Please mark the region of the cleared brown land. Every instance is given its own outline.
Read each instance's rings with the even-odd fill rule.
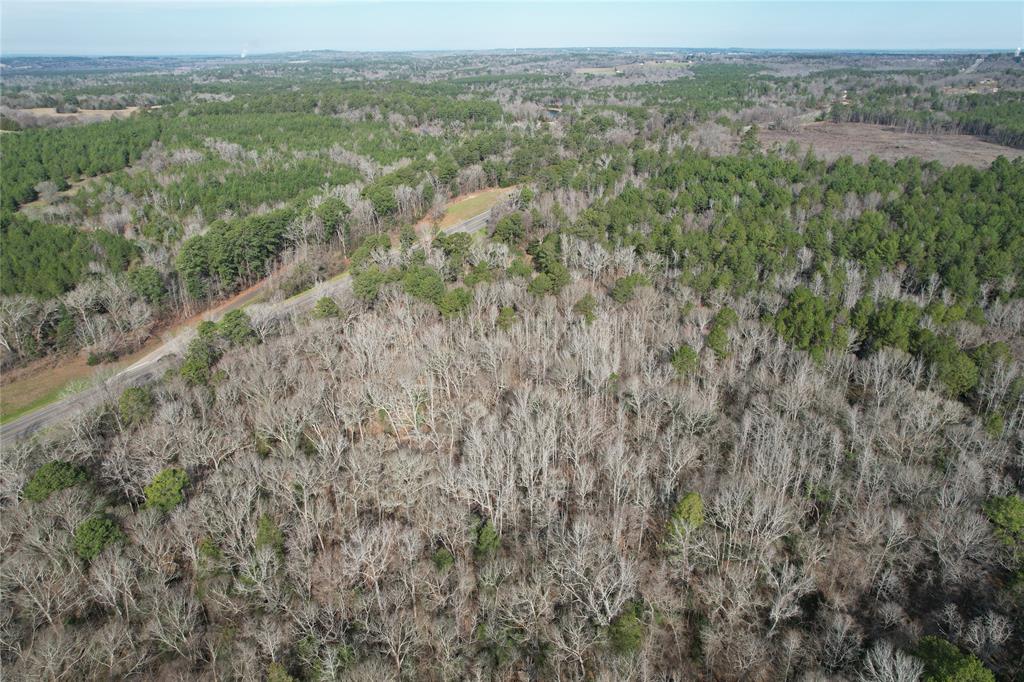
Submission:
[[[104,121],[114,118],[126,118],[139,109],[136,105],[122,109],[110,110],[95,110],[81,109],[73,113],[65,113],[57,112],[55,108],[32,108],[20,110],[41,118],[71,119],[81,123],[86,123]]]
[[[897,128],[873,124],[816,122],[805,124],[794,130],[761,130],[760,139],[764,148],[770,148],[775,144],[785,145],[791,140],[796,141],[804,152],[811,145],[816,156],[830,161],[847,154],[859,162],[867,161],[871,155],[890,161],[912,156],[949,166],[960,164],[981,167],[987,166],[1000,155],[1010,159],[1024,155],[1024,150],[998,145],[973,136],[965,135],[923,134],[906,133]]]

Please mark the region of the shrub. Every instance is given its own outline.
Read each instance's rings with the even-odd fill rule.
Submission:
[[[527,288],[528,292],[537,297],[541,297],[549,293],[552,289],[552,284],[550,279],[547,275],[542,273],[537,275],[530,283]]]
[[[54,492],[65,489],[86,481],[86,474],[80,467],[65,461],[54,460],[45,464],[38,469],[23,489],[25,498],[34,502],[40,502],[45,500]]]
[[[699,529],[704,523],[704,507],[701,495],[695,491],[691,491],[682,497],[673,510],[670,522],[672,530],[680,532]]]
[[[577,315],[581,316],[588,325],[596,319],[596,300],[593,295],[588,293],[579,299],[573,306],[573,312]]]
[[[934,636],[926,636],[919,642],[915,654],[924,664],[925,668],[922,680],[926,682],[995,682],[995,677],[992,672],[985,668],[981,661],[973,655],[963,653],[956,646],[941,638]]]
[[[642,644],[644,633],[644,626],[639,616],[640,609],[638,604],[634,604],[628,606],[612,620],[608,627],[608,637],[610,645],[614,652],[620,655],[629,655],[638,651]]]
[[[500,219],[495,227],[494,236],[495,240],[502,242],[511,246],[517,244],[525,235],[522,215],[518,212],[508,214]]]
[[[252,327],[250,318],[243,310],[232,310],[225,314],[217,327],[218,334],[227,340],[233,345],[243,345],[251,343],[257,339],[256,334]]]
[[[385,283],[386,275],[375,266],[372,266],[358,273],[353,276],[353,291],[357,297],[366,302],[371,302],[375,300],[379,294],[380,288]]]
[[[516,317],[515,310],[511,307],[505,306],[500,309],[497,319],[497,326],[503,330],[508,330],[515,323]]]
[[[462,287],[458,287],[447,291],[440,299],[437,304],[440,311],[445,317],[451,317],[462,314],[470,305],[473,299],[473,295],[471,291]]]
[[[87,358],[87,366],[95,366],[99,364],[113,362],[117,360],[117,356],[114,352],[108,351],[96,353],[90,353]]]
[[[79,524],[75,529],[73,544],[76,553],[83,559],[88,561],[94,558],[108,546],[114,543],[123,541],[126,537],[117,525],[110,519],[104,516],[93,516]]]
[[[267,514],[263,514],[259,519],[258,524],[255,545],[257,549],[268,547],[272,549],[279,557],[283,557],[284,553],[284,538],[283,533],[273,518]]]
[[[184,500],[183,491],[190,481],[185,471],[178,468],[167,468],[160,472],[144,489],[147,507],[158,509],[163,512],[168,512]]]
[[[475,558],[479,561],[485,560],[495,555],[500,547],[501,540],[499,535],[489,520],[480,520],[477,525],[474,552]]]
[[[315,276],[312,265],[307,261],[303,260],[295,263],[290,269],[280,284],[279,288],[282,294],[286,297],[291,297],[310,288],[315,283]]]
[[[442,573],[447,572],[455,562],[455,557],[446,547],[440,547],[432,554],[432,561],[436,569]]]
[[[683,344],[674,351],[671,359],[671,363],[673,367],[680,376],[686,376],[696,371],[699,365],[699,358],[697,353],[688,344]]]
[[[317,319],[336,318],[341,315],[341,311],[338,305],[332,297],[324,296],[317,301],[312,310],[312,316]]]
[[[438,304],[445,292],[445,284],[440,274],[434,269],[428,266],[417,266],[409,268],[402,279],[403,290],[410,295],[433,303]]]
[[[643,273],[635,273],[633,274],[616,280],[610,292],[611,298],[619,303],[625,303],[633,298],[635,290],[638,286],[646,286],[650,284],[649,279]]]
[[[120,418],[125,425],[134,426],[145,422],[151,417],[154,407],[154,400],[151,390],[147,387],[128,387],[121,395],[118,402]]]
[[[1024,499],[1016,495],[993,497],[985,504],[984,509],[986,515],[994,527],[993,533],[1000,542],[1012,549],[1016,549],[1024,558]]]

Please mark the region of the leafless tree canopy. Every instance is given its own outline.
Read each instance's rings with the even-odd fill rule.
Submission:
[[[680,379],[667,361],[671,351],[711,317],[692,295],[661,278],[627,304],[615,304],[602,289],[616,255],[565,244],[577,279],[557,297],[533,298],[514,279],[481,285],[465,318],[444,319],[394,288],[370,308],[354,299],[339,300],[347,321],[282,320],[262,344],[232,350],[219,363],[223,378],[211,389],[193,389],[176,378],[160,385],[153,417],[140,427],[112,426],[113,405],[27,445],[7,447],[4,459],[4,655],[12,677],[191,676],[246,679],[262,675],[273,665],[318,679],[589,678],[612,679],[919,679],[921,663],[905,652],[923,632],[939,631],[993,665],[1007,665],[1022,641],[1011,608],[985,589],[1005,558],[976,502],[1009,486],[997,473],[1021,457],[1009,440],[992,441],[964,408],[916,385],[901,356],[881,354],[866,361],[835,353],[819,364],[779,343],[756,319],[742,319],[730,336],[728,358],[706,354],[697,373]],[[54,457],[87,469],[90,482],[54,493],[42,503],[20,499],[29,472]],[[128,536],[85,564],[75,556],[71,531],[97,510],[106,510]],[[144,505],[144,487],[171,464],[189,473],[185,501],[165,516]],[[694,491],[704,503],[700,523],[673,522],[677,502]],[[597,297],[597,318],[588,325],[572,309],[586,292]],[[633,619],[639,643],[622,652],[624,619]],[[517,310],[516,323],[503,330],[495,321],[504,306]],[[682,326],[678,310],[696,304]]]

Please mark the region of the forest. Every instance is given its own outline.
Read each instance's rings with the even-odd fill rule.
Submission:
[[[44,429],[0,443],[0,662],[10,679],[462,680],[705,680],[1006,681],[1024,677],[1024,163],[1024,79],[1010,57],[530,51],[415,55],[284,54],[255,60],[150,60],[40,61],[21,76],[5,76],[4,110],[49,106],[141,107],[128,117],[97,123],[9,128],[0,135],[0,345],[5,376],[42,376],[84,357],[101,366],[154,346],[171,349],[144,382],[120,386],[103,367],[90,380],[98,398]],[[925,136],[973,135],[1006,151],[981,168],[917,157],[823,160],[810,149],[762,145],[757,131],[828,122],[884,124]],[[480,231],[454,231],[453,202],[499,188]],[[221,310],[241,291],[259,294]]]

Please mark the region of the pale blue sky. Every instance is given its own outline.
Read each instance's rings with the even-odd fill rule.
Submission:
[[[1008,2],[936,1],[883,2],[879,0],[845,1],[613,2],[418,2],[327,0],[272,1],[268,0],[1,0],[0,5],[0,50],[4,54],[134,54],[261,53],[300,50],[431,50],[542,47],[722,47],[818,49],[1012,49],[1024,42],[1024,0]]]

